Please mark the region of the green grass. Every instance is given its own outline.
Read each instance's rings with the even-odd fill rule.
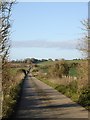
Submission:
[[[78,74],[76,69],[77,68],[73,67],[69,70],[69,75],[74,77],[75,75],[77,77]]]
[[[28,68],[26,67],[18,67],[16,68],[10,68],[10,71],[11,75],[15,75],[16,74],[18,70],[23,69],[28,70]]]
[[[40,66],[45,66],[54,65],[52,64],[56,62],[53,61],[47,61],[43,62],[37,64]]]
[[[70,63],[81,63],[79,62],[83,61],[83,62],[87,60],[65,60]]]
[[[54,65],[52,64],[60,61],[61,60],[57,61],[47,61],[39,63],[37,64],[41,66],[50,65]],[[82,61],[80,60],[65,60],[69,63],[80,63]],[[83,61],[84,61],[84,60],[83,59]]]

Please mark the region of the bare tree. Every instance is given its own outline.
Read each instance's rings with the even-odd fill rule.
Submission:
[[[81,22],[83,26],[83,28],[81,28],[83,31],[83,36],[79,41],[78,48],[83,54],[84,56],[85,54],[85,58],[89,58],[90,56],[90,20],[88,19],[86,20],[81,21]]]
[[[10,18],[12,6],[14,2],[9,2],[6,0],[7,1],[1,0],[0,1],[0,79],[1,77],[2,81],[0,81],[0,94],[1,96],[1,92],[3,97],[3,106],[0,102],[0,112],[2,109],[2,115],[3,117],[6,113],[6,111],[5,111],[7,106],[4,105],[4,102],[6,105],[5,97],[4,97],[7,93],[9,90],[9,86],[8,81],[10,84],[11,79],[10,78],[9,66],[10,67],[8,64],[8,55],[10,46],[9,41],[10,27],[11,27],[10,22]],[[1,91],[3,90],[3,92],[2,92]],[[0,116],[1,118],[1,114]]]
[[[9,44],[9,40],[10,26],[10,21],[11,9],[14,2],[7,2],[1,1],[0,4],[0,56],[2,60],[3,65],[4,64],[7,58],[10,45]]]

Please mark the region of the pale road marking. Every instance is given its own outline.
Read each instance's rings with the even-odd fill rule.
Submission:
[[[88,118],[88,111],[84,108],[74,102],[73,102],[67,97],[63,95],[49,86],[33,77],[27,77],[24,83],[23,87],[23,91],[19,107],[18,108],[16,115],[16,118]]]

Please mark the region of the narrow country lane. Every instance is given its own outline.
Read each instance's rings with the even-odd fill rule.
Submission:
[[[71,101],[72,100],[68,98],[55,90],[49,86],[33,77],[28,76],[25,81],[23,86],[23,90],[21,99],[20,104],[19,106],[16,114],[16,118],[88,118],[88,111],[84,109],[84,108],[77,104]]]

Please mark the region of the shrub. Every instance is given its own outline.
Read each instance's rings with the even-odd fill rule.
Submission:
[[[4,97],[3,104],[3,118],[8,118],[11,114],[13,111],[12,107],[13,107],[16,102],[16,100],[15,100],[11,97],[12,96],[8,94],[3,96]]]
[[[49,76],[53,77],[57,77],[62,78],[62,75],[68,76],[69,74],[69,63],[68,65],[67,61],[63,60],[59,61],[58,61],[53,64],[53,66],[49,67]]]
[[[76,93],[78,88],[78,86],[77,81],[71,81],[67,87],[72,93]]]
[[[59,85],[55,87],[55,89],[64,94],[66,91],[66,86],[64,85]]]
[[[90,111],[90,87],[84,87],[81,91],[81,92],[78,102],[79,103],[83,106],[87,106],[85,107],[88,108]]]
[[[83,61],[82,61],[78,64],[77,68],[78,76],[82,78],[84,78],[84,80],[88,79],[88,69],[89,67],[88,66],[89,64],[87,60]]]

